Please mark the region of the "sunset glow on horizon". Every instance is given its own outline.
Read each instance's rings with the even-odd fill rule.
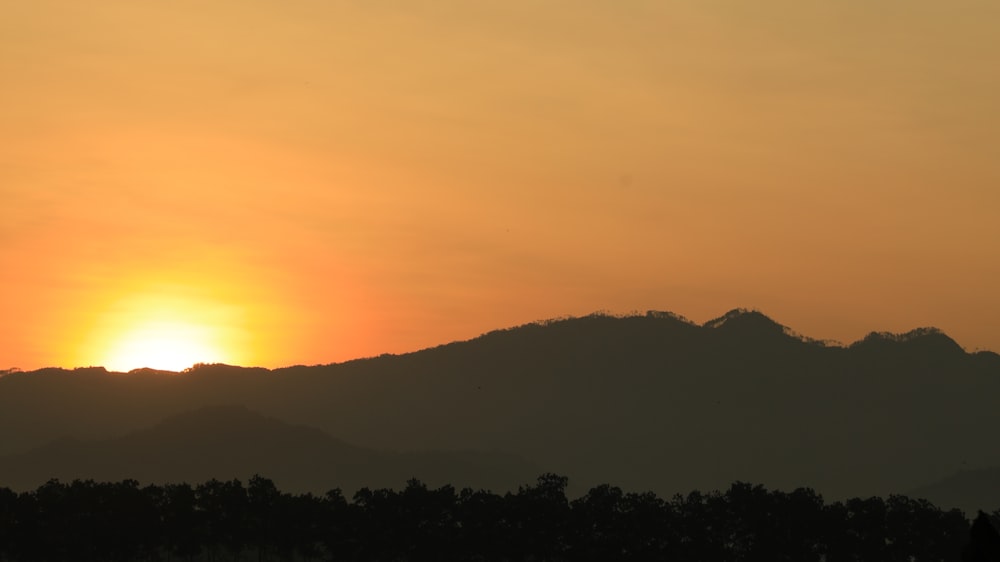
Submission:
[[[505,2],[350,3],[309,0],[210,3],[40,0],[8,6],[0,23],[0,299],[0,368],[102,365],[117,371],[145,367],[179,370],[199,361],[279,367],[410,351],[540,319],[605,311],[670,310],[700,323],[737,307],[758,309],[806,336],[851,342],[869,333],[936,325],[968,349],[1000,349],[1000,105],[999,6],[992,2],[769,2]]]
[[[85,363],[88,357],[98,357],[97,364],[113,371],[125,372],[139,368],[180,371],[198,363],[247,364],[250,359],[246,336],[240,337],[241,323],[238,312],[227,310],[215,303],[165,296],[147,295],[124,300],[103,314],[103,319],[81,350],[80,361]]]

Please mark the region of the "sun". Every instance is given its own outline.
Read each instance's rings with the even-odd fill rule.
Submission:
[[[103,362],[105,367],[113,371],[125,371],[145,367],[161,370],[180,371],[198,363],[213,363],[226,362],[225,354],[213,342],[214,338],[211,330],[203,326],[174,320],[153,320],[141,324],[124,334],[112,346]]]
[[[182,371],[198,363],[217,363],[238,364],[247,359],[245,351],[248,347],[242,325],[241,308],[202,293],[170,287],[127,294],[110,302],[98,312],[81,354],[87,365],[99,365],[115,372],[127,372],[142,368],[170,371]]]

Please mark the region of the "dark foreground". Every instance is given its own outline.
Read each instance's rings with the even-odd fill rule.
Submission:
[[[270,480],[256,476],[245,485],[238,481],[141,487],[135,480],[112,483],[52,481],[31,492],[19,494],[0,488],[0,561],[247,561],[350,560],[365,561],[454,560],[483,561],[562,560],[797,561],[924,561],[997,560],[999,538],[985,515],[972,527],[962,512],[942,510],[925,501],[896,496],[827,503],[811,489],[781,492],[737,482],[724,492],[700,493],[664,500],[652,494],[626,493],[612,486],[598,486],[579,499],[567,500],[565,477],[544,474],[534,485],[506,495],[444,487],[435,490],[411,480],[403,491],[361,489],[350,502],[336,489],[323,496],[282,494]]]

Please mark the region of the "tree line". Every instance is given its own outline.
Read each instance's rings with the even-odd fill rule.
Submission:
[[[728,561],[975,561],[1000,559],[1000,537],[983,513],[972,526],[960,510],[943,510],[926,501],[900,496],[861,498],[829,503],[810,488],[784,492],[737,481],[725,491],[679,495],[667,500],[650,493],[627,493],[609,484],[596,487],[578,499],[566,498],[567,478],[545,473],[536,483],[502,495],[482,490],[429,487],[413,479],[401,490],[363,488],[348,500],[338,488],[323,495],[283,493],[268,479],[257,475],[245,484],[238,480],[142,486],[137,482],[51,481],[32,491],[18,493],[0,487],[0,562],[175,561],[578,561],[653,560]]]

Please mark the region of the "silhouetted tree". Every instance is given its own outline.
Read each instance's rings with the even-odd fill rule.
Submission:
[[[259,475],[254,475],[248,483],[246,491],[246,529],[249,542],[257,551],[258,562],[266,562],[268,549],[276,543],[276,536],[275,531],[277,510],[281,501],[281,494],[271,480],[264,478]]]
[[[802,488],[786,493],[738,481],[723,493],[679,495],[667,502],[650,493],[626,493],[614,486],[600,485],[570,503],[565,494],[567,478],[546,473],[534,484],[501,496],[487,491],[455,490],[449,485],[434,489],[411,479],[403,490],[361,489],[349,503],[338,489],[321,496],[284,494],[268,479],[255,475],[245,488],[238,480],[143,487],[133,480],[112,483],[50,481],[33,491],[19,494],[0,487],[0,562],[129,561],[232,561],[246,560],[296,562],[304,560],[407,561],[447,560],[492,562],[580,560],[607,561],[686,560],[739,562],[779,560],[841,562],[876,561],[1000,562],[1000,536],[982,511],[970,527],[961,511],[944,511],[925,501],[902,497],[855,499],[828,504],[814,491]]]
[[[321,540],[325,551],[331,560],[353,560],[359,549],[360,539],[356,519],[354,515],[355,506],[349,505],[341,490],[335,489],[328,492],[322,500],[324,519],[322,523],[322,531]]]
[[[247,530],[247,497],[246,490],[240,481],[235,479],[223,482],[214,479],[196,488],[197,508],[205,513],[205,521],[207,544],[213,551],[217,551],[220,547],[231,555],[233,560],[240,560],[248,541]]]
[[[661,560],[665,558],[674,558],[673,554],[679,544],[679,538],[675,530],[676,515],[669,504],[650,492],[644,493],[628,493],[624,498],[624,512],[621,526],[626,536],[625,545],[627,558],[633,560]]]
[[[624,522],[624,494],[620,488],[607,485],[602,485],[592,489],[583,497],[572,502],[572,530],[568,541],[573,545],[568,555],[574,560],[620,560],[625,554],[625,534],[622,526]]]
[[[464,554],[464,558],[469,560],[498,561],[505,558],[501,555],[509,549],[512,533],[509,517],[506,512],[506,501],[504,497],[482,490],[463,489],[458,496],[456,510],[458,520],[461,526],[461,532],[458,538],[458,550]]]
[[[17,525],[18,495],[8,488],[0,488],[0,561],[4,561],[9,559],[16,554],[13,550],[13,542],[17,533]]]
[[[956,560],[961,550],[963,531],[969,525],[960,511],[945,512],[925,500],[896,495],[892,495],[885,502],[886,508],[887,560],[898,560],[907,562],[911,560]]]
[[[801,489],[789,494],[766,490],[763,486],[737,482],[720,498],[721,503],[712,503],[725,510],[724,516],[720,517],[726,530],[725,543],[732,559],[750,561],[778,560],[799,561],[818,560],[822,559],[823,505],[822,499],[811,490]]]
[[[535,486],[521,487],[516,495],[507,494],[506,498],[508,507],[507,516],[511,524],[510,554],[521,560],[535,558],[545,560],[562,560],[567,549],[567,524],[570,511],[569,504],[565,494],[568,478],[548,473],[539,477]]]
[[[204,511],[198,508],[195,492],[189,484],[168,484],[162,488],[150,490],[159,506],[163,532],[162,545],[169,561],[173,556],[186,560],[191,560],[203,550],[206,541],[205,516]]]
[[[1000,535],[991,522],[989,516],[980,510],[969,531],[969,542],[963,551],[962,556],[963,562],[1000,562]]]
[[[717,506],[721,500],[717,494],[704,494],[696,490],[685,496],[676,496],[673,501],[675,509],[679,516],[678,528],[679,534],[679,543],[677,551],[680,558],[710,562],[730,560],[730,553],[727,544],[730,532],[724,520],[718,516],[725,511]]]
[[[296,556],[309,562],[323,555],[323,545],[326,528],[330,521],[328,504],[321,498],[308,493],[301,495],[282,494],[279,499],[273,520],[274,546],[279,560],[293,560]]]
[[[866,499],[853,498],[845,502],[846,512],[846,550],[853,553],[857,560],[889,560],[886,546],[888,542],[888,533],[886,527],[886,507],[883,498],[874,497]]]

